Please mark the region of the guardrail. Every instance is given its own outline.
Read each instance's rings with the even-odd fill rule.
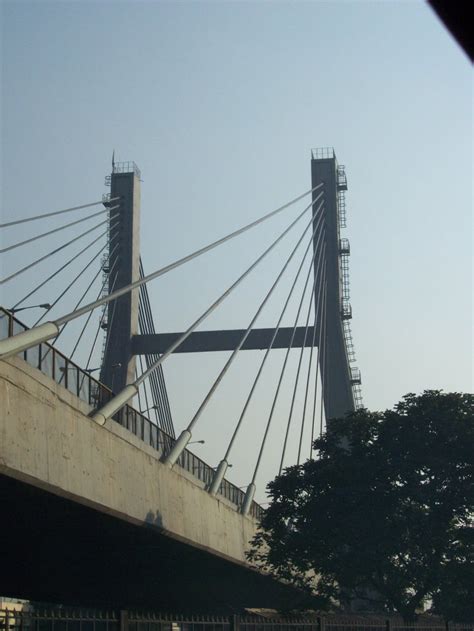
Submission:
[[[93,377],[88,371],[81,368],[52,345],[47,343],[42,343],[18,354],[23,360],[67,389],[94,409],[106,403],[113,395],[112,390]],[[131,406],[127,404],[113,416],[113,420],[118,423],[161,454],[168,452],[174,444],[175,439],[162,430],[143,414]],[[186,448],[180,456],[176,464],[207,485],[211,483],[215,470]],[[28,328],[10,312],[0,307],[0,339],[5,339]],[[220,495],[239,507],[244,503],[245,492],[225,479],[218,490]],[[265,509],[253,501],[250,513],[253,518],[260,520]]]

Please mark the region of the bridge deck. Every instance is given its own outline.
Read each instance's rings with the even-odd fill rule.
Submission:
[[[274,606],[285,601],[293,592],[252,570],[246,562],[245,552],[257,526],[255,519],[241,516],[227,498],[214,499],[204,489],[204,483],[179,467],[172,470],[161,463],[157,451],[116,423],[101,427],[88,418],[89,405],[20,358],[0,362],[0,398],[4,405],[0,417],[0,490],[4,499],[0,529],[9,570],[1,576],[0,589],[3,593],[39,599],[135,606],[183,608],[184,604],[202,611],[211,604],[240,603],[249,606]]]
[[[32,367],[36,368],[73,394],[88,405],[87,414],[94,408],[110,399],[112,395],[111,390],[94,378],[51,345],[44,343],[21,353],[21,357]],[[173,446],[174,439],[130,405],[126,405],[114,415],[113,419],[155,450],[161,456]],[[185,449],[176,464],[187,471],[207,486],[211,483],[215,470],[189,450]],[[0,308],[0,339],[24,330],[26,326],[8,312]],[[224,479],[217,494],[232,502],[237,508],[243,504],[245,494],[241,489]],[[259,520],[263,510],[256,502],[252,502],[250,515]]]

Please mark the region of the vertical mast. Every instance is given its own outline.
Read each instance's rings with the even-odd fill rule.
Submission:
[[[340,270],[340,246],[338,204],[338,189],[348,186],[340,178],[335,155],[332,148],[313,150],[311,163],[312,189],[324,182],[324,196],[326,260],[326,284],[327,290],[325,335],[321,336],[321,347],[318,352],[318,362],[320,357],[324,357],[324,365],[320,366],[323,384],[323,395],[326,419],[342,416],[347,412],[355,410],[352,388],[352,379],[344,340],[343,319],[350,316],[350,306],[343,301]],[[322,318],[316,324],[316,340],[319,340],[319,334],[322,323]],[[320,191],[313,191],[314,200]],[[318,205],[313,204],[313,216]],[[315,258],[315,275],[317,271]],[[318,285],[315,290],[317,295]]]
[[[111,198],[119,197],[119,208],[111,212],[109,237],[112,242],[109,267],[114,272],[109,275],[109,292],[129,284],[140,277],[139,265],[140,261],[140,171],[134,162],[113,162],[110,180],[111,188]],[[109,303],[107,315],[107,338],[103,363],[101,370],[101,381],[116,392],[135,380],[135,357],[131,351],[131,336],[138,334],[139,289],[137,289]]]

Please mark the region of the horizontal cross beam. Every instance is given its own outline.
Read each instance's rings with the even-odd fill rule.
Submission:
[[[225,330],[194,332],[173,352],[178,353],[228,351],[232,351],[236,348],[245,333],[245,329],[240,330]],[[183,333],[164,333],[158,334],[135,335],[132,339],[132,354],[136,355],[157,354],[163,354]],[[268,348],[275,330],[270,328],[252,330],[242,346],[242,350],[260,350]],[[279,329],[272,347],[276,349],[287,349],[290,343],[293,327],[283,327]],[[305,327],[297,327],[292,347],[299,348],[303,346]],[[310,347],[312,342],[313,334],[313,327],[308,327],[305,346]]]

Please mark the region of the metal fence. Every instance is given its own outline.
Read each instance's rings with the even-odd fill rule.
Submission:
[[[81,368],[49,343],[42,343],[22,352],[18,356],[79,398],[94,409],[106,403],[114,395],[110,389],[92,376],[88,371]],[[115,421],[161,454],[169,452],[175,440],[140,412],[129,405],[126,405],[112,417]],[[211,483],[214,473],[214,469],[189,450],[184,450],[177,461],[177,465],[189,472],[207,486]],[[22,332],[28,328],[10,312],[0,307],[0,340]],[[245,496],[245,492],[225,479],[219,489],[219,494],[237,506],[242,506]],[[259,521],[265,510],[258,504],[252,501],[250,515]]]
[[[387,618],[376,615],[351,615],[337,614],[313,615],[306,617],[273,618],[257,616],[214,616],[149,613],[145,614],[125,611],[109,612],[85,610],[67,610],[61,609],[46,611],[23,611],[0,610],[0,631],[7,631],[474,631],[474,623],[447,623],[439,617],[423,615],[414,623],[406,623],[397,617]]]
[[[120,620],[120,615],[114,612],[107,612],[83,610],[68,610],[59,609],[48,611],[30,611],[0,610],[0,631],[121,631]]]

